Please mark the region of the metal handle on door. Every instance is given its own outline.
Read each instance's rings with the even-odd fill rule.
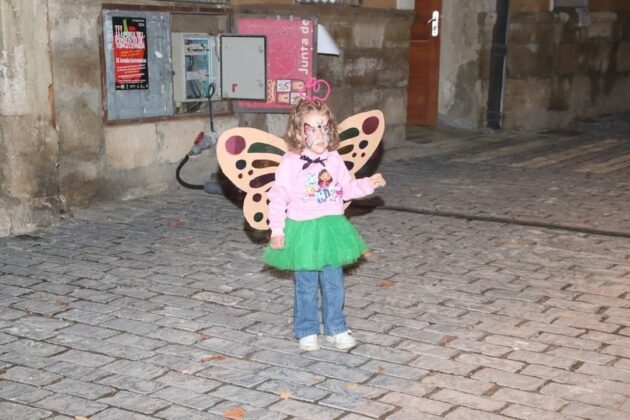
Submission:
[[[427,21],[427,23],[431,23],[431,36],[433,37],[437,37],[439,33],[439,19],[440,15],[439,11],[435,10],[432,14],[432,18]]]

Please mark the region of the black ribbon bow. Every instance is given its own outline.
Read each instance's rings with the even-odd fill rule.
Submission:
[[[319,157],[313,160],[307,156],[303,155],[300,155],[300,159],[306,161],[302,168],[303,170],[308,168],[311,164],[315,163],[316,164],[318,163],[325,167],[325,163],[323,162],[327,159],[320,159]]]

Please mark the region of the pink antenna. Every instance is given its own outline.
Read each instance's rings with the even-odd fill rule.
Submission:
[[[314,77],[310,77],[306,82],[304,88],[300,90],[300,94],[303,99],[313,100],[318,99],[324,101],[328,98],[331,92],[331,87],[329,83],[325,80],[321,79],[317,79]],[[325,96],[320,96],[322,89],[324,92]]]

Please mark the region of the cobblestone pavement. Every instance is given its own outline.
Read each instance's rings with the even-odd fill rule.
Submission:
[[[384,207],[370,211],[356,206],[352,219],[372,248],[369,256],[346,272],[346,309],[358,346],[347,352],[324,346],[319,352],[301,352],[291,336],[292,280],[288,274],[262,268],[259,258],[263,245],[253,232],[244,232],[240,211],[223,197],[185,190],[80,210],[57,227],[0,240],[0,419],[203,419],[210,418],[284,419],[288,418],[487,419],[630,418],[630,214],[630,131],[624,118],[610,118],[578,126],[564,132],[480,134],[440,130],[412,130],[409,143],[387,153],[381,165],[389,183],[380,196]]]

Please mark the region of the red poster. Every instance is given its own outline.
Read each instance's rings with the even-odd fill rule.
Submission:
[[[267,102],[255,101],[238,101],[238,107],[244,110],[268,110],[289,111],[300,98],[305,88],[305,83],[313,76],[314,62],[315,22],[311,19],[291,17],[257,18],[239,17],[236,23],[238,33],[244,35],[265,35],[267,46]]]
[[[116,90],[142,89],[148,89],[148,71],[146,33],[146,18],[112,17],[113,29],[114,33],[113,40],[114,64],[115,74],[115,86]]]

